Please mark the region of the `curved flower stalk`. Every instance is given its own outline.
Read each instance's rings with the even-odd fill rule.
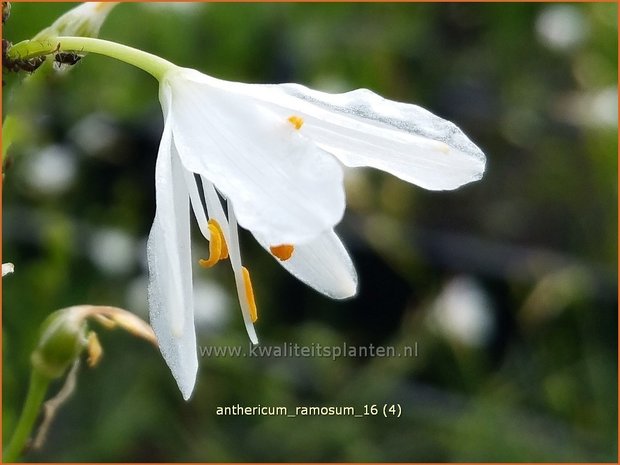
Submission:
[[[148,252],[151,275],[149,294],[152,324],[159,338],[160,346],[185,398],[189,398],[194,386],[197,364],[192,295],[192,270],[190,252],[190,206],[205,238],[210,241],[210,258],[200,263],[208,267],[230,255],[245,324],[252,343],[258,343],[253,326],[257,313],[248,272],[241,264],[236,223],[251,231],[260,244],[296,277],[329,297],[340,299],[356,294],[357,278],[352,261],[333,229],[342,217],[345,206],[341,164],[352,167],[367,166],[383,170],[427,189],[438,190],[452,189],[481,178],[485,165],[485,156],[457,127],[417,106],[390,101],[364,89],[342,94],[327,94],[294,84],[272,85],[250,85],[219,80],[190,69],[172,68],[160,80],[160,96],[165,122],[156,168],[157,212],[149,240]],[[198,193],[201,189],[206,203],[206,210]],[[227,215],[221,199],[226,199]]]
[[[37,68],[34,73],[24,78],[19,89],[15,89],[10,101],[11,112],[6,115],[2,127],[2,158],[5,159],[10,145],[18,144],[29,137],[29,127],[31,123],[30,106],[40,98],[41,88],[46,78],[55,69],[48,60],[44,66]],[[96,37],[109,14],[119,2],[87,2],[79,5],[63,14],[51,25],[45,28],[36,34],[33,40],[41,40],[51,37],[55,37],[63,35],[69,36]],[[38,63],[43,64],[44,55]],[[22,58],[18,54],[14,59]],[[3,2],[4,5],[9,2]]]

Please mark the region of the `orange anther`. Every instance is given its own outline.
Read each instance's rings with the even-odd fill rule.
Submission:
[[[209,258],[199,260],[200,266],[207,268],[214,266],[220,260],[226,259],[228,256],[228,250],[225,239],[223,235],[222,230],[218,222],[211,218],[208,222],[208,228],[210,233],[209,250]]]
[[[246,294],[247,302],[248,302],[250,315],[253,323],[257,321],[258,317],[256,304],[255,301],[253,289],[250,277],[249,272],[246,268],[242,266],[242,274],[244,282]]]
[[[301,117],[292,115],[294,116],[289,117],[288,120],[294,126],[296,130],[299,130],[302,126],[304,124],[304,120]]]
[[[216,220],[212,219],[208,222],[213,225],[217,230],[221,239],[221,243],[220,260],[224,260],[224,259],[228,258],[229,254],[228,249],[225,238],[220,225]]]
[[[279,260],[284,261],[289,260],[292,255],[294,251],[294,246],[287,244],[284,244],[276,246],[270,246],[270,250],[272,254],[278,258]]]

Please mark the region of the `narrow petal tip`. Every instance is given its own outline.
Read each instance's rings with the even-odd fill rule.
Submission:
[[[182,396],[185,401],[189,401],[193,393],[195,385],[195,380],[193,383],[185,385],[178,384],[178,386],[181,392]]]
[[[343,281],[338,284],[334,293],[333,298],[341,300],[352,298],[357,294],[358,286],[357,275],[353,276],[348,276],[349,279]]]

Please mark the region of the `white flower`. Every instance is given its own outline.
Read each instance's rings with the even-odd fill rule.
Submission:
[[[249,231],[293,275],[329,297],[341,299],[355,295],[358,280],[351,259],[333,229],[342,217],[345,206],[341,165],[375,167],[427,189],[439,190],[452,189],[481,178],[485,164],[485,156],[457,127],[417,106],[390,101],[364,89],[342,94],[325,94],[294,84],[272,85],[252,85],[222,81],[189,69],[172,68],[160,82],[160,100],[163,108],[165,124],[156,167],[156,192],[157,210],[148,245],[150,278],[149,301],[152,325],[158,337],[161,350],[185,398],[191,396],[198,366],[193,312],[192,269],[190,246],[190,205],[202,233],[210,243],[210,258],[200,263],[208,267],[230,256],[243,316],[250,339],[257,344],[253,323],[257,315],[249,274],[242,265],[238,240],[237,223]]]

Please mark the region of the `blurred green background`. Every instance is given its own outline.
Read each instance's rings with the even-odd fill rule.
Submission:
[[[26,456],[31,461],[617,461],[617,5],[610,4],[178,4],[121,4],[110,14],[100,37],[131,45],[223,79],[250,82],[297,82],[329,92],[367,87],[390,99],[416,103],[456,123],[488,156],[484,180],[451,192],[429,192],[375,171],[347,170],[348,211],[339,229],[361,276],[359,296],[345,302],[330,301],[293,279],[243,231],[241,235],[243,259],[252,272],[260,313],[258,330],[263,344],[380,345],[418,345],[417,358],[202,358],[194,398],[185,404],[158,351],[120,331],[99,331],[106,356],[97,368],[79,372],[77,391],[57,415],[45,447]],[[142,71],[94,54],[44,82],[23,111],[30,120],[28,138],[10,150],[3,186],[3,260],[15,263],[15,273],[3,279],[3,440],[8,439],[24,399],[37,327],[52,310],[82,303],[118,305],[147,318],[145,244],[154,212],[154,166],[162,123],[156,82]],[[228,265],[194,271],[199,345],[248,345]],[[400,403],[401,418],[215,416],[217,406],[362,406]],[[13,42],[29,38],[74,4],[15,3],[3,35]],[[3,109],[5,116],[23,76],[4,74]],[[196,233],[195,258],[207,256],[208,245]]]

